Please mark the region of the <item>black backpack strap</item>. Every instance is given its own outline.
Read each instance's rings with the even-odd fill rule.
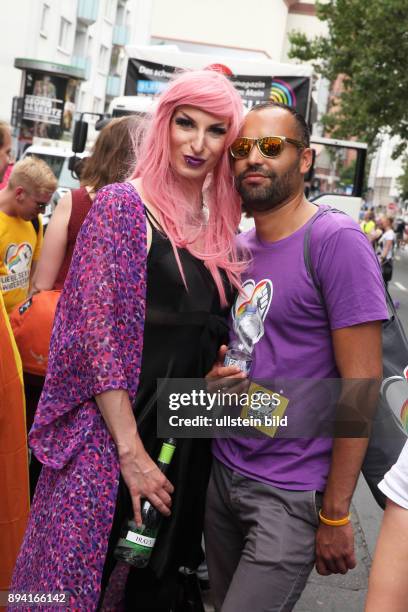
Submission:
[[[324,306],[324,301],[317,274],[312,262],[311,253],[311,238],[313,226],[318,219],[329,214],[347,214],[335,208],[325,207],[320,207],[319,211],[313,217],[306,231],[304,238],[303,251],[305,267],[308,275],[311,279],[321,302]]]
[[[307,273],[312,281],[321,303],[325,308],[325,303],[316,271],[313,265],[311,255],[311,236],[314,223],[320,218],[328,214],[347,214],[335,208],[325,208],[318,211],[316,215],[312,219],[312,221],[307,229],[304,239],[303,252],[304,250],[304,261]],[[392,317],[398,319],[398,315],[393,301],[384,283],[384,288],[387,306]],[[377,259],[377,261],[381,274],[381,267]]]
[[[38,234],[40,229],[40,225],[39,220],[37,215],[35,218],[31,220],[31,222],[33,226],[38,238]]]

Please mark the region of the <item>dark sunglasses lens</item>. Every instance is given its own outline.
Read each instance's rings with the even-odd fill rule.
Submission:
[[[231,153],[234,158],[238,159],[242,159],[248,156],[250,152],[254,142],[249,139],[245,138],[237,138],[231,146]]]
[[[276,157],[280,155],[283,149],[283,142],[280,138],[274,137],[265,137],[259,140],[259,147],[263,155],[267,157]]]

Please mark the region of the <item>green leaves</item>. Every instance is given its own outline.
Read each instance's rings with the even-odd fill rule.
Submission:
[[[333,136],[345,138],[355,137],[373,145],[378,135],[385,131],[393,135],[398,135],[404,141],[399,150],[405,149],[408,140],[408,0],[331,0],[324,4],[317,2],[317,12],[319,19],[327,22],[328,36],[308,40],[304,34],[297,32],[290,35],[291,49],[290,56],[303,61],[312,61],[317,72],[334,83],[338,75],[342,75],[342,89],[332,102],[332,113],[324,118],[324,124],[330,129]]]

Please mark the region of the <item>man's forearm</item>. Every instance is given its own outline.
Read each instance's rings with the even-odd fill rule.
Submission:
[[[334,440],[330,471],[323,499],[322,512],[325,517],[336,520],[344,517],[348,514],[353,493],[357,482],[368,444],[368,438],[337,438]]]

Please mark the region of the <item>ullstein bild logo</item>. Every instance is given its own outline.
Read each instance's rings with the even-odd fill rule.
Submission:
[[[129,531],[126,537],[127,540],[140,545],[148,548],[152,548],[154,546],[155,542],[155,538],[151,538],[146,536]]]

